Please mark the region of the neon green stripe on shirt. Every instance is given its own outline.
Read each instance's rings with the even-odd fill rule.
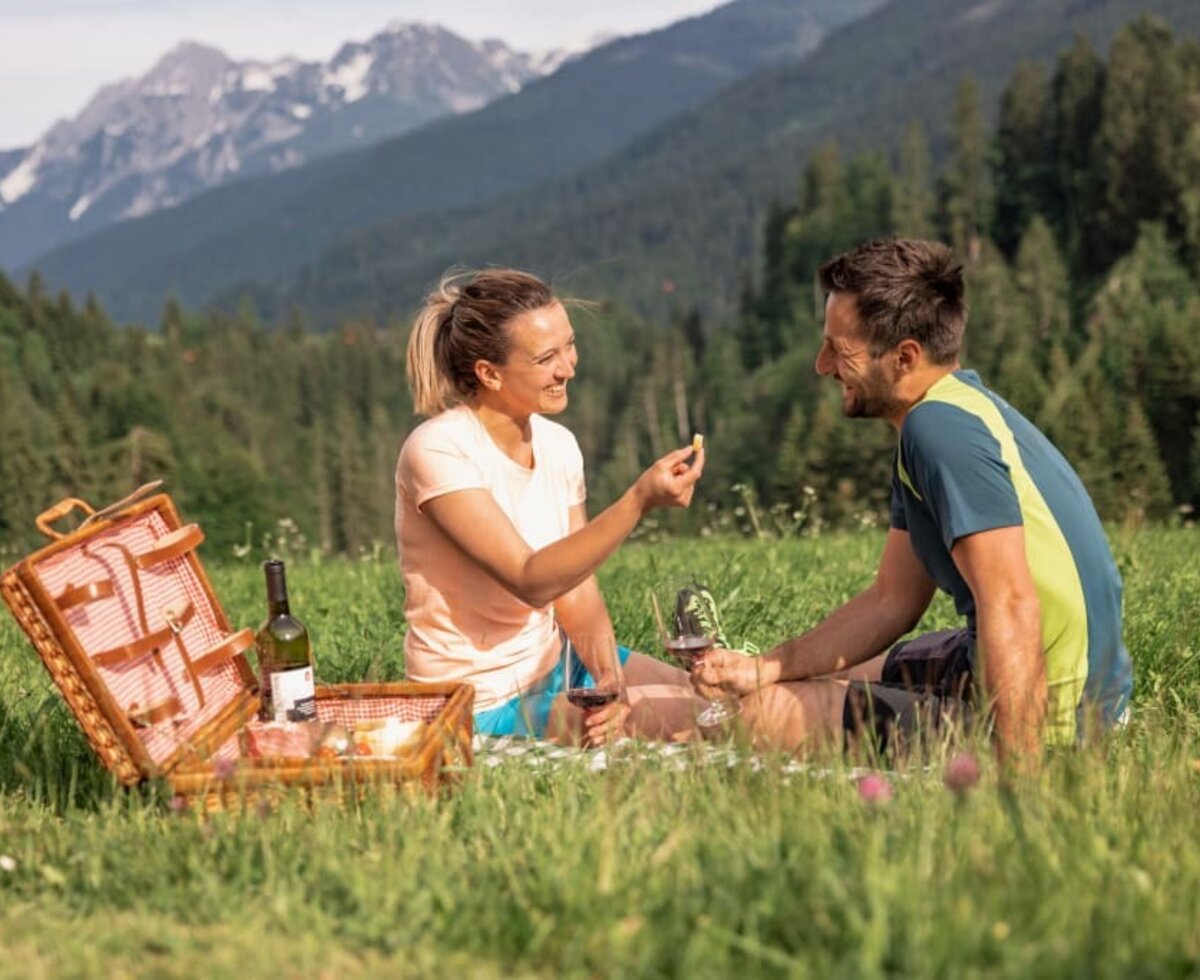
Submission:
[[[998,442],[1003,462],[1009,467],[1024,524],[1026,553],[1041,605],[1043,649],[1045,653],[1048,695],[1045,741],[1049,744],[1073,744],[1076,734],[1076,710],[1082,696],[1088,672],[1088,642],[1086,604],[1083,585],[1067,540],[1047,503],[1022,461],[1013,433],[990,397],[950,374],[938,381],[927,393],[923,402],[941,402],[958,408],[978,418]]]

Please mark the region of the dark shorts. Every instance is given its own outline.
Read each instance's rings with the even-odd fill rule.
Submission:
[[[849,736],[875,746],[881,753],[901,742],[911,743],[949,723],[964,726],[969,724],[974,695],[972,672],[974,637],[965,628],[929,633],[897,644],[887,653],[880,682],[851,681],[849,686],[843,713],[843,725]]]

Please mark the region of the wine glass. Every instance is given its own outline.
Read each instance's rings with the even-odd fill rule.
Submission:
[[[693,673],[702,664],[704,655],[716,645],[715,637],[695,631],[695,627],[687,622],[676,607],[678,592],[671,593],[673,614],[669,620],[664,618],[656,591],[651,590],[652,605],[664,650],[689,673]],[[730,696],[714,701],[709,701],[696,717],[697,726],[706,732],[721,731],[742,712],[740,699]]]
[[[563,651],[563,684],[568,702],[582,711],[585,716],[617,701],[623,692],[624,682],[614,638],[610,635],[588,644],[591,663],[590,667],[580,655],[578,650],[569,637],[564,636]]]

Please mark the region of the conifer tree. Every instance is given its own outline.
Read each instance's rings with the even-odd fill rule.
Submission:
[[[1008,331],[1011,321],[1010,313],[1014,291],[1011,273],[1002,256],[994,248],[984,247],[977,262],[967,269],[966,282],[969,317],[964,337],[964,348],[961,356],[964,365],[978,371],[985,380],[994,374],[1009,338]]]
[[[1038,215],[1055,224],[1061,224],[1061,215],[1056,212],[1059,196],[1053,190],[1053,146],[1051,136],[1051,112],[1044,70],[1040,64],[1023,62],[1017,68],[1001,97],[999,118],[995,140],[995,210],[992,231],[993,239],[1003,253],[1011,259],[1033,216]]]
[[[1111,410],[1111,399],[1103,396],[1104,382],[1095,368],[1094,357],[1072,363],[1060,346],[1051,351],[1049,374],[1050,388],[1035,419],[1042,430],[1077,471],[1101,517],[1109,519],[1121,516],[1114,485],[1111,445],[1107,442],[1108,434],[1115,425],[1117,416]]]
[[[967,76],[958,87],[952,117],[952,152],[942,178],[942,211],[945,230],[952,245],[969,262],[979,261],[983,242],[989,231],[993,200],[993,193],[988,164],[988,140],[981,110],[978,84],[973,77]]]
[[[1169,482],[1154,434],[1140,399],[1134,398],[1128,404],[1127,412],[1113,456],[1114,484],[1125,504],[1125,513],[1156,520],[1166,517],[1171,511],[1171,495]]]
[[[772,481],[775,498],[794,504],[801,503],[803,496],[802,489],[807,480],[806,449],[807,421],[803,406],[794,404],[781,431],[777,458]]]
[[[1110,51],[1099,143],[1104,164],[1106,218],[1098,248],[1112,260],[1134,246],[1141,222],[1160,221],[1175,234],[1179,234],[1179,142],[1189,131],[1192,122],[1186,96],[1186,77],[1173,51],[1170,29],[1153,17],[1143,16],[1119,33]]]
[[[1058,60],[1052,84],[1055,186],[1061,198],[1060,223],[1056,227],[1072,270],[1087,277],[1103,271],[1096,249],[1102,230],[1104,203],[1104,170],[1098,143],[1106,74],[1104,61],[1084,37],[1078,37],[1075,42]]]
[[[1071,329],[1068,273],[1047,221],[1039,214],[1034,216],[1020,242],[1013,267],[1013,280],[1031,335],[1028,350],[1040,370],[1046,369],[1049,350],[1056,345],[1063,345],[1069,352],[1078,346]]]
[[[1188,512],[1194,515],[1200,508],[1200,411],[1198,411],[1191,431],[1190,478],[1184,493],[1182,502],[1184,507],[1189,508]]]
[[[891,227],[894,233],[902,237],[925,239],[933,237],[935,233],[933,222],[936,206],[934,190],[932,158],[923,127],[915,120],[906,127],[899,150],[899,170],[892,201]]]

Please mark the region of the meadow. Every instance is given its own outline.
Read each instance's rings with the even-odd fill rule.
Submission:
[[[833,757],[798,773],[769,758],[759,766],[696,764],[680,771],[653,762],[539,771],[515,763],[474,769],[454,793],[412,804],[381,797],[350,808],[283,806],[273,812],[205,818],[173,808],[161,787],[123,791],[102,771],[26,639],[6,615],[0,627],[0,976],[512,976],[1194,976],[1200,972],[1200,590],[1200,530],[1113,527],[1113,546],[1126,581],[1126,639],[1138,670],[1131,727],[1093,746],[1050,756],[1041,774],[1018,781],[1002,780],[978,745],[984,776],[961,795],[943,785],[945,755],[886,774],[893,798],[877,805],[863,802],[848,762]],[[714,587],[732,637],[765,647],[805,627],[870,581],[882,535],[880,530],[778,540],[672,539],[631,543],[600,575],[620,639],[638,649],[655,649],[647,589],[697,573]],[[385,549],[357,560],[295,556],[289,570],[293,607],[314,632],[320,674],[327,680],[394,679],[403,674],[400,584],[394,563]],[[202,552],[230,618],[254,626],[263,617],[261,573],[252,559]],[[921,628],[953,624],[953,608],[939,598]]]

